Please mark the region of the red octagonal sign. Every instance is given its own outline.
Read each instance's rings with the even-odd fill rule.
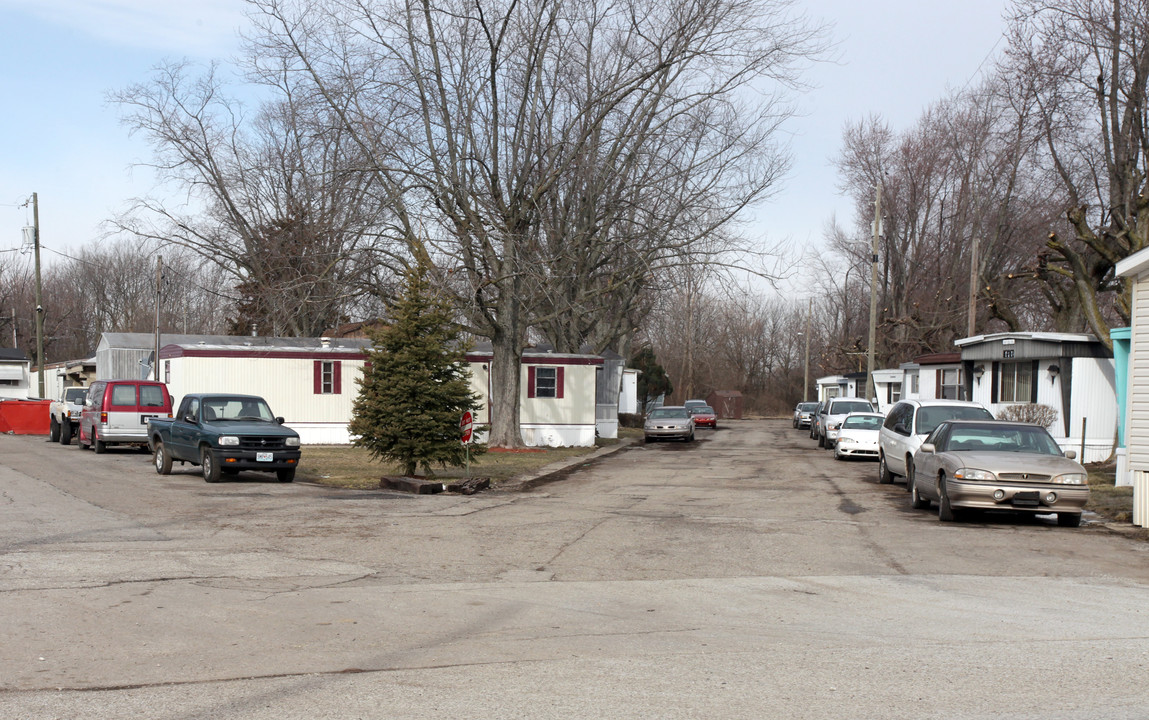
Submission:
[[[465,411],[460,422],[461,436],[462,442],[466,443],[471,441],[473,421],[472,414],[470,411]]]

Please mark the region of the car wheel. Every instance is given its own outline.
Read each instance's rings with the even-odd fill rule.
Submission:
[[[915,481],[909,479],[908,483],[910,487],[911,501],[910,503],[912,508],[917,509],[924,509],[929,507],[930,501],[922,497],[919,492]]]
[[[951,505],[946,487],[946,482],[943,476],[939,482],[939,491],[938,514],[939,520],[943,522],[952,522],[957,518]]]
[[[92,432],[91,444],[93,449],[96,454],[102,454],[106,451],[107,447],[106,443],[99,439],[97,430],[94,426]]]
[[[1060,527],[1079,527],[1081,522],[1082,517],[1081,513],[1067,513],[1059,512],[1057,515],[1057,522]]]
[[[881,454],[879,461],[879,469],[878,471],[880,484],[889,484],[893,482],[893,477],[888,468],[884,454]]]
[[[59,441],[61,445],[70,445],[73,435],[73,426],[70,421],[66,421],[61,426],[61,432]]]
[[[285,469],[280,469],[276,471],[277,478],[279,482],[286,483],[293,482],[295,475],[295,468],[287,468]]]
[[[206,482],[213,483],[219,482],[221,474],[220,467],[209,448],[205,446],[201,450],[201,465],[203,476]]]
[[[693,430],[692,430],[689,435],[685,438],[686,442],[694,442],[695,438],[695,434]]]
[[[50,420],[50,442],[58,442],[60,435],[60,425],[53,416]]]
[[[912,457],[907,457],[905,462],[906,464],[906,487],[909,491],[910,484],[916,476]]]
[[[818,437],[817,444],[819,448],[826,448],[825,436],[819,433]]]
[[[648,436],[644,435],[643,440],[644,444],[652,442],[652,438]]]
[[[844,459],[843,455],[839,452],[839,448],[835,447],[834,452],[834,456],[836,460],[841,461]]]
[[[169,475],[172,468],[172,458],[166,449],[166,445],[161,441],[157,441],[153,456],[154,465],[157,473],[161,475]]]

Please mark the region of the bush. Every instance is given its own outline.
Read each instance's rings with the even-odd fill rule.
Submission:
[[[1058,412],[1050,406],[1042,404],[1019,404],[1008,406],[998,414],[998,419],[1035,424],[1047,429],[1053,425],[1058,419]]]
[[[618,417],[619,421],[620,427],[631,428],[642,428],[644,424],[644,416],[640,414],[630,413],[620,413]]]

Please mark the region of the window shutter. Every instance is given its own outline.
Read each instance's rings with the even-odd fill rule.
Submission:
[[[1030,403],[1037,403],[1038,385],[1039,361],[1035,359],[1032,362],[1031,389],[1030,398]]]
[[[936,374],[935,391],[934,398],[944,398],[944,393],[942,389],[943,377],[943,373],[941,369],[937,369]]]
[[[333,390],[334,394],[341,394],[341,361],[333,361],[332,365],[333,367]]]
[[[533,398],[536,396],[535,389],[535,366],[528,366],[527,389],[527,398]]]
[[[556,391],[555,397],[559,399],[564,398],[564,372],[565,368],[559,366],[556,370]]]
[[[990,403],[995,405],[998,401],[998,387],[1000,367],[1000,362],[993,362],[991,372],[991,390]]]
[[[313,394],[322,394],[322,361],[313,361]]]

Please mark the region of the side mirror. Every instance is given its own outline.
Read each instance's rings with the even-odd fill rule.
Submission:
[[[197,422],[195,416],[190,413],[184,415],[184,421],[191,424],[195,424]]]
[[[932,454],[936,452],[936,447],[934,443],[923,443],[919,449],[920,453],[921,452]]]
[[[285,418],[280,416],[275,418],[276,423],[282,426],[285,422]]]
[[[1076,450],[1068,450],[1064,452],[1064,456],[1068,459],[1074,460],[1077,456]]]

